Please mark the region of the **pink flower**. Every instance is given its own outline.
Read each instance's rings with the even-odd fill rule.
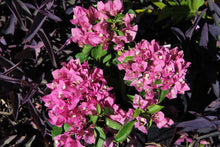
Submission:
[[[124,18],[122,18],[116,21],[121,21],[121,23],[117,23],[115,22],[117,18],[118,15],[122,15],[123,9],[122,3],[123,4],[122,0],[112,0],[114,1],[109,1],[105,3],[101,1],[97,3],[97,9],[93,8],[95,7],[90,6],[88,10],[84,8],[77,6],[73,9],[74,15],[72,20],[71,21],[72,24],[77,25],[77,28],[72,29],[72,35],[71,40],[76,43],[81,47],[85,45],[90,45],[94,47],[95,47],[99,44],[102,44],[102,48],[103,50],[107,50],[109,45],[111,44],[115,45],[113,50],[119,51],[124,49],[124,44],[133,41],[136,35],[137,31],[137,25],[131,25],[131,21],[135,18],[133,14],[125,14]]]
[[[68,134],[62,134],[60,135],[59,135],[55,137],[54,136],[55,147],[62,147],[60,146],[68,147],[72,147],[74,145],[78,147],[85,147],[82,145],[81,144],[79,140],[76,140],[72,139],[70,135]]]
[[[122,0],[113,0],[113,2],[111,1],[109,1],[106,3],[105,4],[102,2],[101,1],[97,3],[97,7],[98,11],[103,12],[103,13],[111,16],[115,16],[122,11]]]
[[[179,144],[179,145],[184,142],[192,142],[192,139],[188,137],[188,134],[183,134],[176,140],[175,144]]]
[[[189,90],[188,86],[185,82],[185,76],[188,66],[189,68],[190,63],[185,61],[183,58],[183,52],[181,51],[178,52],[177,48],[172,49],[170,50],[164,47],[160,47],[158,43],[156,43],[154,39],[150,43],[146,40],[142,40],[141,42],[136,44],[135,48],[134,48],[122,53],[117,59],[122,63],[117,65],[120,70],[125,70],[124,80],[132,81],[131,86],[134,86],[139,93],[144,90],[147,97],[151,97],[151,99],[156,98],[158,89],[165,90],[170,90],[166,96],[171,99],[177,97],[177,94],[184,94],[185,91]],[[127,57],[132,57],[132,60],[124,61]],[[125,18],[128,20],[130,18]]]
[[[160,111],[159,111],[155,113],[151,116],[152,119],[156,124],[158,128],[167,127],[168,127],[173,124],[173,121],[170,119],[164,117],[164,113]]]
[[[52,72],[54,78],[53,83],[46,85],[51,89],[51,93],[41,98],[45,103],[48,108],[48,112],[49,118],[50,123],[56,126],[61,127],[66,123],[70,125],[69,131],[61,135],[55,137],[56,146],[68,146],[78,144],[81,146],[80,141],[81,140],[85,141],[83,145],[95,144],[95,140],[93,132],[94,128],[94,124],[88,123],[88,118],[93,115],[97,115],[96,105],[97,107],[98,103],[103,111],[105,108],[112,109],[113,114],[109,115],[109,118],[123,125],[128,121],[128,118],[126,111],[120,109],[118,105],[115,104],[115,100],[114,95],[109,93],[112,88],[107,86],[107,82],[104,78],[103,74],[103,70],[96,68],[90,69],[88,62],[80,63],[79,59],[74,60],[72,59],[67,63],[62,63],[63,67]],[[102,130],[108,130],[106,133],[111,130],[104,128]],[[74,135],[74,139],[70,138]],[[129,121],[132,117],[130,115]]]
[[[148,102],[148,101],[144,99],[139,95],[135,94],[133,102],[133,107],[136,109],[140,108],[141,109],[145,111],[147,110]]]
[[[136,128],[142,132],[146,134],[148,133],[147,129],[145,125],[147,124],[147,120],[144,118],[139,116],[137,117],[136,118],[137,122],[135,122],[135,128]]]

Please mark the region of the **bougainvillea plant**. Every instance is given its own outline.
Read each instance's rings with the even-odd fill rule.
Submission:
[[[166,97],[170,99],[176,98],[178,94],[184,94],[189,88],[185,81],[185,76],[190,63],[183,60],[183,52],[175,48],[171,49],[161,46],[154,39],[150,42],[143,40],[139,43],[133,42],[137,32],[137,26],[133,22],[135,15],[134,11],[130,10],[126,12],[123,11],[123,0],[114,0],[104,3],[100,1],[95,7],[91,6],[87,9],[77,6],[73,9],[74,15],[71,21],[76,27],[72,29],[72,35],[71,40],[83,48],[81,53],[76,55],[76,59],[72,59],[67,63],[62,63],[62,68],[52,72],[54,81],[46,86],[51,89],[51,93],[42,98],[48,110],[49,120],[54,127],[52,134],[53,139],[56,147],[63,146],[113,146],[125,142],[135,145],[136,141],[135,134],[131,136],[131,131],[135,128],[146,134],[153,121],[158,128],[169,127],[173,124],[173,120],[165,116],[161,109],[164,108],[160,104]],[[125,71],[123,79],[127,86],[134,88],[135,94],[129,96],[127,100],[132,104],[127,110],[122,109],[115,101],[117,97],[110,91],[115,88],[108,86],[103,70],[95,65],[93,61],[103,63],[102,69],[108,66],[114,66],[119,70]]]

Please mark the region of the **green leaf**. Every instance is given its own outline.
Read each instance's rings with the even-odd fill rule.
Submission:
[[[122,14],[119,14],[116,16],[116,20],[119,19],[125,18],[123,17],[126,15]]]
[[[97,122],[98,118],[98,116],[96,115],[92,115],[90,118],[89,122],[92,122],[94,124]]]
[[[134,97],[134,95],[131,95],[127,94],[127,97],[133,101]]]
[[[119,131],[114,140],[114,142],[123,142],[128,136],[131,132],[136,121],[136,120],[128,122],[127,123],[123,125],[121,129]]]
[[[133,119],[140,115],[140,114],[144,112],[142,109],[136,109],[133,114]]]
[[[102,45],[98,45],[97,47],[93,48],[91,52],[91,56],[97,60],[98,60],[102,57],[107,54],[107,51],[106,50],[102,50]]]
[[[97,114],[101,114],[101,107],[98,103],[96,107]]]
[[[81,64],[82,63],[86,60],[86,59],[83,53],[81,51],[79,54],[78,52],[75,56],[75,58],[79,58]]]
[[[156,105],[158,104],[154,104],[150,106],[146,109],[148,109],[147,112],[147,113],[152,115],[153,114],[159,111],[163,108],[164,108],[164,106]]]
[[[103,115],[113,115],[114,113],[113,109],[109,107],[105,107],[104,112],[103,110]]]
[[[109,53],[108,56],[107,54],[103,60],[103,63],[105,63],[109,61],[112,57],[111,53],[110,55]]]
[[[97,126],[96,126],[94,130],[95,142],[95,147],[102,147],[106,138],[106,136],[102,128]]]
[[[123,61],[123,63],[126,63],[128,61],[133,61],[133,56],[126,56]]]
[[[124,33],[123,32],[119,30],[115,30],[115,33],[119,36],[124,36]]]
[[[191,11],[195,11],[199,9],[204,3],[204,0],[187,0],[188,4],[189,7]]]
[[[169,91],[168,89],[166,90],[160,90],[159,94],[158,103],[162,102],[164,99],[166,95]]]
[[[118,22],[122,22],[122,17],[123,19],[125,15],[123,14],[118,14],[116,17],[115,23],[116,22],[117,23]]]
[[[158,8],[162,10],[165,6],[166,8],[166,6],[167,5],[162,2],[154,2],[152,3],[158,7]]]
[[[148,117],[147,118],[147,128],[148,130],[151,126],[153,121],[152,120],[150,116]]]
[[[113,129],[118,130],[123,126],[119,123],[111,119],[106,117],[105,119],[106,123],[107,126]]]
[[[83,55],[86,57],[88,56],[93,47],[94,46],[89,45],[85,45],[82,50]]]
[[[71,127],[69,124],[65,123],[64,126],[64,131],[67,132],[68,132],[70,127]]]
[[[133,82],[132,81],[128,81],[127,79],[126,84],[126,85],[131,86],[129,85]]]
[[[61,134],[63,130],[62,127],[60,127],[54,126],[52,131],[51,132],[52,138],[54,138],[56,136]]]
[[[105,19],[107,23],[113,23],[112,19]]]
[[[154,83],[154,85],[162,84],[161,83],[161,79],[157,79]]]
[[[136,14],[134,10],[133,9],[129,9],[127,13],[134,14],[134,17],[136,17]]]
[[[121,62],[116,59],[118,58],[114,58],[112,61],[112,62],[114,65],[121,64]]]

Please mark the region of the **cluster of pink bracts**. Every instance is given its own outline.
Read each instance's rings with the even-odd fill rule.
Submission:
[[[106,2],[108,3],[98,2],[97,5],[97,9],[93,8],[95,7],[90,6],[88,10],[84,8],[78,6],[73,9],[74,15],[72,21],[71,19],[71,23],[78,26],[77,28],[72,28],[72,41],[77,43],[81,47],[88,44],[94,47],[98,45],[98,44],[102,44],[102,48],[103,50],[107,50],[110,43],[114,43],[115,45],[114,49],[117,51],[121,50],[124,46],[124,43],[127,43],[133,41],[136,35],[137,29],[137,25],[132,25],[131,22],[135,15],[130,13],[122,14],[122,6],[123,4],[121,0],[114,0],[113,2],[111,1]]]
[[[181,94],[190,89],[185,82],[185,75],[190,63],[183,60],[183,52],[177,50],[177,48],[170,50],[164,47],[160,47],[154,40],[150,42],[143,40],[134,47],[129,50],[123,50],[124,44],[133,41],[136,35],[137,29],[137,25],[130,25],[135,15],[127,13],[122,15],[123,9],[121,0],[113,0],[106,3],[100,2],[97,3],[97,9],[91,6],[87,9],[78,6],[73,9],[74,13],[73,19],[70,21],[78,27],[72,29],[72,41],[76,43],[81,47],[87,45],[96,46],[101,44],[103,50],[107,50],[110,44],[114,44],[114,51],[120,51],[118,59],[122,64],[118,64],[118,69],[125,71],[124,80],[131,82],[130,86],[134,86],[138,92],[145,91],[145,97],[135,94],[133,101],[133,107],[126,111],[122,109],[116,104],[114,95],[109,93],[112,88],[107,86],[107,82],[104,78],[102,69],[96,68],[90,69],[87,60],[82,65],[78,59],[74,60],[72,59],[67,63],[62,63],[63,68],[53,71],[53,82],[46,86],[52,90],[49,95],[44,96],[42,99],[49,111],[50,123],[61,128],[66,123],[70,125],[69,131],[54,137],[55,147],[64,146],[83,146],[95,143],[94,131],[94,124],[87,122],[87,118],[97,114],[97,104],[103,110],[107,107],[113,110],[113,114],[109,115],[109,118],[123,126],[126,123],[135,119],[137,120],[134,126],[147,135],[147,130],[146,126],[147,122],[146,118],[139,116],[133,117],[135,110],[140,109],[147,112],[148,107],[158,103],[158,89],[163,90],[169,90],[166,96],[168,99],[176,98],[178,93]],[[168,127],[173,124],[172,120],[164,116],[163,112],[159,111],[151,115],[151,118],[159,128],[164,127]],[[104,146],[114,146],[113,136],[105,139]],[[106,126],[102,128],[106,134],[110,133],[114,134],[115,130]],[[122,18],[118,19],[119,15]],[[83,140],[83,145],[81,144]]]

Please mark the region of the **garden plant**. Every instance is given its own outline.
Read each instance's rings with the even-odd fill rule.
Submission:
[[[216,0],[141,0],[43,0],[39,1],[17,0],[0,0],[0,114],[0,146],[41,146],[70,147],[75,146],[104,147],[185,146],[218,146],[220,142],[220,88],[219,84],[220,60],[220,3]]]

